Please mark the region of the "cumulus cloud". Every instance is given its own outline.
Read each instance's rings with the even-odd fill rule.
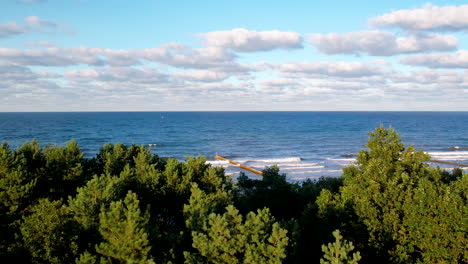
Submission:
[[[25,50],[5,48],[0,48],[0,60],[8,61],[13,63],[31,66],[67,66],[80,64],[95,65],[104,65],[104,60],[92,53],[86,48],[54,48],[48,48],[44,50],[34,49]]]
[[[234,61],[237,56],[219,47],[209,47],[196,49],[189,46],[177,43],[168,43],[155,48],[146,49],[135,51],[135,54],[141,58],[146,60],[160,63],[178,68],[187,69],[200,69],[228,73],[232,75],[245,75],[251,71],[255,71],[255,68]]]
[[[294,93],[294,92],[303,90],[305,87],[299,79],[274,79],[272,80],[268,80],[260,81],[259,84],[259,88],[260,86],[262,92],[270,94],[274,93],[283,95]]]
[[[201,71],[183,72],[175,73],[174,75],[188,81],[197,82],[219,82],[229,78],[230,75],[226,73],[222,72],[218,72],[203,70],[199,70]]]
[[[225,48],[240,52],[245,52],[268,51],[276,49],[298,49],[303,48],[301,35],[295,32],[288,32],[275,30],[269,31],[254,31],[241,28],[238,28],[226,31],[216,31],[200,34],[199,35],[205,38],[205,44],[209,47],[218,47]]]
[[[379,61],[374,63],[348,62],[300,62],[286,63],[275,66],[273,66],[285,75],[292,76],[315,78],[329,76],[343,78],[353,78],[380,75],[391,70],[390,66]]]
[[[30,25],[35,27],[44,29],[49,28],[56,28],[60,26],[60,24],[52,21],[42,19],[37,16],[29,16],[24,19],[26,23]]]
[[[5,24],[0,24],[0,38],[4,38],[28,32],[29,30],[28,28],[15,22],[8,22]]]
[[[123,84],[127,83],[143,85],[154,85],[169,82],[170,76],[164,73],[162,73],[152,68],[146,67],[141,68],[123,67],[113,67],[111,68],[89,69],[70,71],[65,72],[66,79],[78,82],[103,82],[115,84],[116,83]]]
[[[426,54],[411,55],[404,57],[400,59],[400,63],[408,65],[417,66],[422,66],[432,68],[464,68],[464,69],[468,68],[468,50],[460,50],[455,53]]]
[[[168,43],[155,48],[144,49],[137,52],[139,56],[147,60],[162,63],[173,66],[184,68],[207,68],[212,67],[226,61],[232,61],[236,56],[223,50],[225,49],[211,47],[209,48],[195,49],[189,46],[178,43]]]
[[[4,24],[0,24],[0,38],[4,38],[16,35],[37,31],[40,32],[54,32],[58,30],[64,26],[60,24],[52,21],[42,19],[36,16],[29,16],[24,19],[25,24],[19,24],[13,21],[8,22]]]
[[[326,34],[309,34],[310,41],[312,45],[316,46],[319,51],[326,54],[354,54],[358,55],[362,53],[366,53],[373,56],[389,56],[398,54],[424,52],[437,51],[448,51],[455,50],[458,44],[456,36],[435,34],[419,34],[406,37],[398,37],[394,34],[390,32],[374,31],[360,31],[341,34],[336,33]]]
[[[37,78],[29,68],[16,65],[0,65],[0,78],[4,81],[8,80],[21,81],[29,80],[33,79],[37,79]]]
[[[0,64],[0,86],[0,90],[3,98],[15,97],[15,98],[27,95],[49,94],[56,90],[60,87],[56,82],[57,79],[61,78],[61,75],[53,72],[37,72],[33,71],[27,67],[11,64]]]
[[[77,65],[104,66],[108,65],[116,67],[140,65],[145,61],[155,62],[173,67],[185,69],[200,69],[227,73],[238,76],[244,75],[245,77],[251,71],[255,71],[257,67],[249,66],[234,61],[236,56],[220,48],[212,47],[197,49],[184,45],[176,43],[170,43],[155,48],[136,50],[119,50],[99,48],[79,47],[70,47],[66,48],[53,46],[41,49],[20,49],[0,48],[0,61],[4,61],[29,66],[51,66],[56,67]],[[49,46],[49,43],[32,43],[29,45]]]
[[[392,27],[401,28],[407,30],[421,30],[444,31],[455,31],[468,30],[468,5],[453,6],[455,5],[441,7],[430,4],[427,4],[420,8],[399,10],[369,19],[369,26],[377,28],[388,28]]]
[[[407,73],[402,73],[394,74],[388,78],[394,83],[401,83],[428,84],[459,84],[464,82],[465,76],[461,72],[455,71],[426,70],[417,70],[419,71],[414,71]]]
[[[55,47],[55,44],[51,42],[47,41],[38,41],[36,42],[31,42],[25,43],[26,46],[35,47]]]
[[[117,66],[127,66],[139,64],[139,60],[133,55],[131,51],[123,50],[117,50],[97,48],[79,47],[62,48],[60,47],[51,47],[44,49],[28,49],[24,50],[20,49],[0,48],[0,60],[7,61],[13,63],[30,66],[68,66],[81,64],[95,66],[102,66],[106,65]]]

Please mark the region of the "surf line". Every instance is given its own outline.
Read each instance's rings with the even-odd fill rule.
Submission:
[[[263,176],[263,173],[260,171],[244,165],[230,160],[225,158],[218,155],[215,155],[215,158],[221,160],[229,162],[229,163],[240,167],[253,173]]]

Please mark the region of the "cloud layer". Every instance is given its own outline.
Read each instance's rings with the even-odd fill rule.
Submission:
[[[428,54],[413,55],[405,57],[400,60],[401,63],[414,66],[422,66],[432,68],[457,68],[468,69],[468,50],[460,50],[455,53]]]
[[[25,24],[18,24],[17,22],[11,21],[4,24],[0,24],[0,38],[4,38],[16,35],[32,32],[51,32],[55,31],[61,27],[61,24],[51,21],[42,19],[36,16],[29,16],[24,18]]]
[[[372,105],[371,110],[385,110],[378,107],[386,104],[413,105],[415,98],[431,106],[433,102],[452,102],[445,109],[457,109],[468,110],[466,103],[468,99],[468,51],[464,42],[468,23],[465,15],[467,6],[452,6],[440,7],[428,5],[421,8],[394,11],[369,20],[369,26],[380,29],[326,34],[272,30],[258,31],[241,28],[193,34],[202,40],[194,45],[172,42],[137,49],[76,46],[61,46],[62,38],[54,38],[54,44],[42,36],[39,40],[36,34],[28,35],[24,44],[0,47],[0,110],[18,110],[17,106],[41,105],[43,110],[60,102],[64,111],[70,105],[76,105],[78,111],[81,105],[102,106],[102,110],[118,108],[124,102],[137,108],[131,110],[151,110],[157,109],[180,110],[172,107],[189,105],[195,107],[188,110],[206,110],[214,105],[221,110],[262,110],[266,106],[270,110],[339,110],[351,110],[346,108],[365,110],[368,105]],[[56,32],[62,30],[64,25],[36,16],[27,16],[20,22],[10,21],[0,25],[0,39],[35,32]],[[418,110],[433,110],[437,109],[418,108]],[[382,56],[378,60],[369,56]]]
[[[377,28],[388,28],[395,27],[407,30],[419,30],[442,31],[464,31],[468,30],[468,5],[453,6],[444,6],[440,7],[431,4],[427,4],[421,8],[400,10],[388,13],[380,16],[369,19],[369,26]]]
[[[225,48],[240,52],[270,51],[276,49],[298,49],[303,48],[302,43],[303,40],[301,35],[295,32],[287,32],[275,30],[269,31],[253,31],[241,28],[239,28],[226,31],[217,31],[205,33],[199,35],[205,38],[205,44],[208,46]]]
[[[299,76],[313,78],[318,78],[327,76],[332,77],[351,78],[367,76],[378,75],[391,70],[387,64],[373,63],[349,62],[333,62],[327,61],[325,62],[304,62],[286,63],[275,66],[275,68],[289,76]]]
[[[334,33],[328,34],[309,34],[311,44],[317,47],[320,52],[327,54],[354,54],[358,55],[364,53],[374,56],[390,56],[399,54],[410,53],[438,51],[451,51],[456,49],[458,44],[457,38],[451,35],[427,34],[412,35],[407,37],[398,37],[394,34],[390,32],[374,31],[360,31],[341,34]]]

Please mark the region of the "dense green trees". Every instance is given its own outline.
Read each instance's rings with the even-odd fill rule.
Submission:
[[[343,186],[338,193],[333,194],[325,189],[318,199],[319,215],[324,222],[334,221],[337,228],[342,229],[345,235],[354,241],[367,262],[418,263],[449,263],[467,261],[467,240],[466,233],[468,208],[466,203],[467,185],[466,174],[455,177],[447,177],[453,180],[444,183],[440,170],[430,167],[425,163],[430,157],[421,151],[415,151],[413,146],[405,148],[394,130],[380,127],[370,134],[368,149],[359,152],[356,164],[344,169]],[[337,216],[346,221],[336,221]]]
[[[95,158],[85,158],[74,140],[63,146],[40,146],[37,141],[30,142],[13,151],[5,142],[0,147],[0,258],[13,257],[22,262],[47,263],[309,263],[468,263],[467,232],[467,175],[461,169],[448,172],[426,165],[429,156],[411,146],[405,148],[395,130],[380,127],[370,133],[367,149],[359,152],[356,163],[345,168],[342,178],[328,178],[291,184],[275,165],[265,169],[262,180],[252,180],[242,174],[235,183],[224,173],[224,169],[208,166],[204,157],[188,158],[184,163],[174,159],[162,159],[142,146],[117,144],[105,144]]]

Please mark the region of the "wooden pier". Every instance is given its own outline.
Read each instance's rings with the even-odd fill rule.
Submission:
[[[230,160],[220,156],[216,155],[215,154],[215,158],[221,160],[229,162],[231,164],[238,166],[243,169],[247,170],[253,173],[263,176],[263,173],[260,171],[247,166]]]
[[[464,164],[452,162],[437,160],[432,160],[432,159],[428,161],[433,162],[447,164],[454,165],[462,167],[468,167],[468,164]]]

